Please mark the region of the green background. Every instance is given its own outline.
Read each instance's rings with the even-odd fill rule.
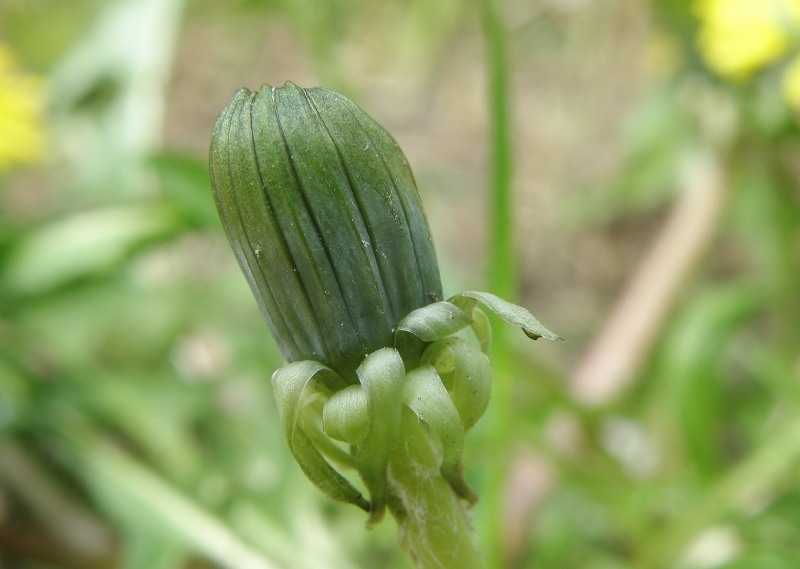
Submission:
[[[497,1],[493,5],[465,0],[230,0],[0,0],[0,39],[15,52],[20,68],[45,79],[47,148],[41,163],[0,172],[0,566],[16,568],[411,568],[396,544],[392,520],[367,532],[363,511],[328,502],[307,482],[287,452],[272,399],[268,377],[282,363],[223,235],[211,198],[205,154],[215,118],[237,88],[274,84],[324,85],[348,95],[394,135],[409,157],[427,210],[448,295],[466,289],[491,290],[528,307],[566,343],[529,342],[521,333],[499,332],[494,354],[495,392],[488,414],[467,439],[465,469],[482,500],[472,511],[476,536],[491,568],[578,569],[668,568],[795,569],[800,563],[800,143],[796,117],[780,98],[781,61],[746,82],[727,84],[705,69],[695,43],[697,25],[687,1]]]

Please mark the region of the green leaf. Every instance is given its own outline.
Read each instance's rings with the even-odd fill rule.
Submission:
[[[439,301],[412,311],[398,324],[395,339],[395,346],[401,354],[408,365],[413,368],[419,356],[426,344],[449,336],[471,324],[472,320],[469,315],[452,303],[445,301]]]
[[[472,314],[473,321],[471,328],[477,339],[482,352],[488,355],[492,341],[492,334],[491,323],[488,317],[484,311],[477,307],[473,307]]]
[[[403,385],[405,377],[404,363],[397,351],[390,348],[383,348],[367,356],[356,372],[367,397],[369,419],[366,438],[357,449],[356,456],[362,478],[370,493],[372,504],[371,513],[368,524],[373,525],[380,521],[384,513],[387,497],[386,471],[390,456],[394,449],[398,440],[401,420]]]
[[[369,418],[368,402],[366,393],[362,386],[351,385],[331,396],[326,403],[323,410],[323,427],[326,434],[335,439],[354,445],[359,445],[363,443],[366,437]]]
[[[169,209],[157,204],[142,203],[135,205],[110,207],[80,212],[42,225],[17,240],[7,261],[3,286],[13,293],[23,295],[39,294],[82,278],[100,274],[122,262],[146,242],[166,235],[175,225],[176,217]]]
[[[463,339],[451,337],[433,343],[424,352],[420,362],[424,365],[432,365],[440,375],[460,416],[465,430],[469,430],[484,413],[489,402],[491,390],[491,367],[487,356]]]
[[[272,380],[276,401],[284,431],[290,450],[307,477],[321,490],[333,499],[353,504],[369,512],[370,506],[357,489],[328,463],[315,446],[301,425],[301,414],[308,398],[321,393],[328,394],[334,389],[344,387],[344,380],[333,371],[319,362],[305,360],[292,363],[276,371],[273,375]]]
[[[442,455],[441,474],[459,496],[473,504],[478,498],[464,480],[461,462],[465,432],[463,423],[455,406],[435,369],[429,365],[415,369],[407,374],[404,388],[403,401],[417,416],[429,426],[442,445]]]
[[[185,228],[217,228],[219,218],[213,203],[208,198],[207,192],[198,191],[199,188],[207,188],[209,184],[209,172],[207,160],[166,151],[154,154],[149,163],[158,179],[159,185],[164,194],[165,202],[179,214]]]
[[[93,427],[64,434],[64,441],[70,463],[76,468],[99,504],[122,530],[124,537],[138,539],[125,554],[132,569],[147,567],[164,567],[159,558],[165,563],[179,556],[182,549],[200,554],[221,568],[230,569],[245,567],[257,569],[277,569],[274,564],[240,539],[222,519],[218,518],[150,468],[96,435]],[[150,539],[155,531],[161,539]],[[135,537],[127,532],[135,527]]]
[[[479,302],[508,323],[519,326],[528,337],[535,340],[541,337],[551,340],[563,340],[561,338],[547,329],[527,310],[519,306],[506,301],[490,293],[484,292],[466,291],[453,296],[448,300],[470,315]]]
[[[328,400],[336,396],[327,397],[327,394],[315,394],[311,397],[306,399],[307,403],[303,407],[299,420],[303,431],[319,452],[323,454],[326,458],[341,466],[356,470],[357,466],[355,459],[349,451],[345,449],[334,440],[329,433],[323,431],[323,424],[319,421]]]
[[[454,304],[446,301],[440,301],[415,310],[408,314],[397,326],[398,333],[403,332],[412,334],[425,342],[432,342],[454,334],[472,323],[471,317]]]

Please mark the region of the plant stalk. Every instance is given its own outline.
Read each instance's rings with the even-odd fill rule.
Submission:
[[[514,225],[512,210],[513,145],[509,115],[509,84],[508,61],[504,26],[496,0],[480,0],[481,18],[485,37],[488,80],[490,138],[490,230],[488,287],[497,295],[514,303],[517,296],[517,273],[515,269]],[[512,403],[511,378],[514,374],[512,367],[514,359],[508,341],[507,331],[497,318],[491,318],[493,334],[491,359],[495,362],[492,390],[492,402],[486,416],[489,444],[499,456],[506,458],[513,431],[511,415],[507,412]],[[508,475],[508,460],[499,460],[487,474],[483,491],[482,532],[488,564],[493,567],[505,567],[504,543],[505,485]]]
[[[493,293],[512,302],[516,301],[517,287],[517,278],[514,259],[515,249],[513,242],[514,228],[512,210],[513,143],[510,130],[508,62],[504,26],[499,12],[493,0],[481,0],[482,16],[487,51],[490,141],[490,252],[488,286]]]
[[[398,524],[398,540],[413,560],[418,569],[483,569],[483,563],[473,543],[469,521],[464,506],[440,474],[441,453],[433,444],[422,423],[409,409],[403,409],[401,437],[389,463],[388,476],[390,490],[389,509]]]

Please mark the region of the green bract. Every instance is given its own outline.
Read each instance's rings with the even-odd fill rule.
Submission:
[[[254,93],[244,89],[237,92],[215,126],[211,148],[211,175],[218,209],[236,255],[286,361],[311,359],[325,363],[353,382],[355,370],[366,355],[379,348],[392,345],[392,333],[397,323],[410,311],[442,298],[442,286],[428,226],[407,160],[391,136],[347,98],[323,89],[302,89],[288,82],[283,88],[265,87]]]
[[[272,375],[276,401],[290,449],[308,478],[329,496],[369,510],[372,523],[379,520],[388,504],[401,524],[409,507],[397,480],[404,480],[398,460],[409,453],[398,451],[410,415],[428,426],[424,432],[438,452],[439,474],[457,496],[473,503],[475,497],[462,477],[461,454],[465,435],[485,411],[490,396],[489,325],[479,303],[532,337],[557,338],[525,310],[488,293],[464,292],[444,300],[429,229],[408,162],[392,137],[350,100],[324,89],[302,89],[288,82],[283,88],[265,86],[255,93],[244,89],[235,94],[215,125],[210,153],[211,177],[217,207],[228,238],[272,333],[288,364]],[[369,495],[369,500],[334,465],[357,470]],[[452,335],[471,328],[472,342]]]

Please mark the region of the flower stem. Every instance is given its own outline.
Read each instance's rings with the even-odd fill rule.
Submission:
[[[439,472],[441,457],[439,450],[433,446],[424,426],[412,412],[404,408],[402,420],[401,438],[389,464],[388,475],[390,490],[389,508],[398,525],[398,539],[419,569],[481,569],[483,564],[473,543],[467,514],[463,505]]]
[[[491,169],[490,190],[490,242],[489,291],[514,303],[517,292],[517,284],[514,258],[515,248],[513,243],[514,227],[512,212],[513,143],[510,129],[509,106],[509,78],[504,26],[498,9],[493,0],[481,0],[482,16],[487,51],[490,134]]]
[[[488,286],[497,295],[514,303],[518,294],[517,273],[515,269],[514,222],[512,210],[513,144],[509,114],[509,77],[504,25],[498,3],[494,0],[480,0],[481,18],[485,35],[489,105],[491,168],[490,191],[490,252]],[[483,499],[482,530],[488,565],[495,567],[505,566],[504,544],[502,543],[505,493],[504,489],[508,471],[506,458],[513,434],[513,428],[508,410],[512,400],[510,379],[514,360],[508,341],[506,328],[495,318],[491,318],[493,334],[491,357],[495,364],[492,391],[493,402],[486,415],[489,444],[502,457],[487,474],[482,493]]]

